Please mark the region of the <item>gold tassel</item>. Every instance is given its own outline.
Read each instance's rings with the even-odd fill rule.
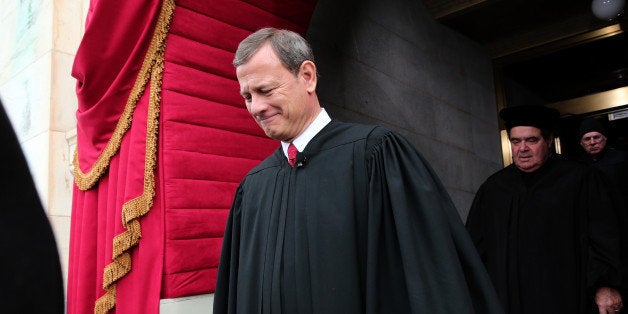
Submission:
[[[84,173],[79,165],[78,144],[74,154],[74,159],[73,161],[75,182],[80,190],[85,191],[91,188],[97,183],[108,168],[112,157],[119,151],[121,143],[123,137],[130,127],[134,111],[145,90],[154,69],[158,54],[163,54],[165,47],[165,41],[175,7],[174,0],[165,0],[162,5],[158,22],[146,56],[143,62],[122,114],[111,137],[103,150],[88,172]]]

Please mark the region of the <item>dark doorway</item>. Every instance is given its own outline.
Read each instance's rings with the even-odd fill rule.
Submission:
[[[615,149],[628,151],[628,117],[624,118],[614,119],[613,116],[624,115],[628,115],[628,105],[608,110],[575,116],[569,116],[561,118],[558,132],[560,137],[561,153],[566,157],[572,159],[578,159],[584,152],[579,143],[579,138],[578,134],[581,121],[587,118],[593,118],[597,120],[606,128],[608,133],[607,142],[607,147]]]
[[[503,97],[502,106],[515,106],[524,104],[543,105],[557,108],[561,113],[561,120],[559,125],[560,153],[569,159],[577,159],[584,153],[579,143],[578,131],[581,120],[592,117],[602,123],[608,130],[607,146],[620,150],[628,150],[628,103],[624,101],[610,105],[601,105],[608,97],[594,97],[615,90],[621,90],[625,94],[628,83],[628,36],[622,32],[617,34],[562,47],[553,51],[530,55],[523,59],[512,59],[498,64],[497,79],[501,81]]]

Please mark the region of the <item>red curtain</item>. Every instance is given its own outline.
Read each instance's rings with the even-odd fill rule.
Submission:
[[[86,32],[77,53],[72,74],[76,78],[79,107],[77,111],[77,144],[68,283],[68,313],[108,312],[111,308],[122,313],[158,313],[159,299],[213,292],[225,221],[236,186],[246,172],[276,148],[278,143],[265,137],[244,108],[231,62],[237,43],[262,25],[291,29],[304,34],[316,1],[273,1],[209,0],[164,1],[148,0],[123,2],[100,0],[92,0],[86,24]]]

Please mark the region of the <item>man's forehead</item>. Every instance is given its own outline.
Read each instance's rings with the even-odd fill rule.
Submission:
[[[266,73],[255,73],[259,75],[252,75],[237,79],[239,84],[241,92],[248,92],[261,89],[267,88],[277,84],[277,78]]]
[[[539,128],[532,126],[516,126],[510,129],[510,137],[526,137],[539,136],[541,135],[541,131]]]

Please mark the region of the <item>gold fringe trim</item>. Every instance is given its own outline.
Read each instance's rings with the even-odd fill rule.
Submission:
[[[141,234],[140,218],[148,213],[152,205],[155,194],[155,184],[154,173],[156,162],[159,116],[163,72],[164,68],[164,54],[167,34],[174,11],[175,5],[174,0],[164,0],[155,32],[151,41],[150,48],[143,65],[149,64],[150,80],[150,87],[149,104],[147,120],[146,150],[143,194],[136,198],[125,203],[122,208],[122,224],[127,230],[113,238],[113,245],[112,262],[105,267],[103,275],[103,289],[107,292],[95,302],[94,313],[99,314],[105,314],[115,307],[116,301],[116,285],[118,281],[131,271],[131,256],[130,249],[138,245]],[[141,86],[145,89],[146,83],[136,83],[145,79],[141,70],[134,88]],[[93,185],[98,178],[84,178],[83,183]],[[135,107],[138,99],[127,103],[127,107]],[[107,169],[111,155],[104,166],[98,169]],[[142,95],[143,89],[139,94],[132,92],[132,95]],[[115,151],[119,149],[120,142],[118,141]],[[78,162],[75,158],[75,168]]]
[[[156,62],[155,56],[165,47],[165,40],[174,8],[175,7],[174,0],[165,0],[162,5],[160,14],[156,29],[141,67],[122,114],[111,137],[104,149],[88,172],[84,173],[79,165],[78,144],[74,154],[73,167],[74,165],[74,176],[77,186],[80,190],[85,191],[93,187],[100,179],[107,170],[110,164],[111,158],[119,151],[121,143],[123,137],[130,127],[133,114],[137,104],[144,92],[151,76],[151,72]]]

